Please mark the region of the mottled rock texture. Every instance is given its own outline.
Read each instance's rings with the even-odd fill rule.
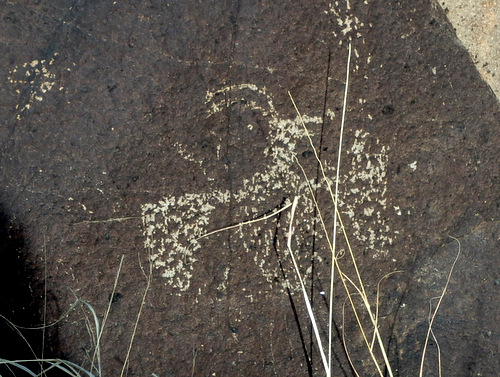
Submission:
[[[463,250],[433,328],[441,348],[445,376],[495,376],[499,370],[500,231],[499,154],[500,137],[498,103],[454,33],[442,10],[428,1],[353,1],[331,4],[325,1],[104,2],[39,1],[3,3],[0,9],[0,120],[0,200],[9,229],[22,229],[23,241],[1,252],[19,255],[29,266],[32,307],[43,307],[43,282],[48,292],[47,323],[64,315],[76,295],[90,303],[101,317],[106,309],[122,254],[126,256],[101,342],[103,374],[116,377],[121,371],[146,283],[141,266],[148,272],[148,260],[153,257],[152,281],[140,319],[127,370],[128,376],[318,376],[325,375],[286,249],[289,210],[264,221],[193,241],[195,236],[269,213],[299,195],[300,199],[293,243],[324,336],[327,305],[320,292],[328,288],[329,254],[297,158],[311,179],[321,182],[316,194],[329,227],[332,221],[332,202],[325,194],[319,168],[287,92],[291,91],[331,179],[335,174],[348,45],[353,46],[339,201],[340,209],[370,298],[374,304],[378,283],[387,273],[402,270],[382,281],[378,320],[395,376],[417,375],[426,332],[430,298],[440,295],[458,248],[448,235],[459,238]],[[376,375],[349,308],[342,322],[343,290],[337,285],[335,307],[334,376],[353,376],[342,341],[343,329],[355,368],[364,376]],[[79,306],[50,331],[61,356],[90,368],[87,353],[91,348],[83,307]],[[430,344],[425,375],[437,375],[436,344]],[[19,312],[5,309],[3,313],[15,322]]]

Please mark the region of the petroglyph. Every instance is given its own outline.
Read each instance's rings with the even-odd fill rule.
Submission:
[[[28,98],[24,99],[22,103],[16,105],[16,110],[18,111],[17,120],[21,120],[21,114],[32,107],[36,101],[41,102],[45,94],[51,90],[55,84],[56,75],[48,69],[53,65],[57,54],[57,51],[49,61],[44,59],[40,60],[36,59],[28,63],[24,63],[19,66],[15,65],[13,69],[9,70],[7,79],[9,83],[15,85],[17,94],[21,95],[24,88],[29,87]],[[62,86],[59,90],[63,90]]]
[[[152,250],[153,263],[168,283],[183,291],[187,290],[199,260],[194,255],[201,245],[197,242],[190,244],[190,240],[213,229],[213,216],[215,208],[226,205],[241,206],[240,213],[242,221],[256,216],[257,208],[244,206],[242,202],[266,203],[273,209],[278,203],[267,202],[275,190],[283,190],[300,195],[304,207],[301,217],[297,218],[302,230],[311,230],[313,225],[313,208],[305,179],[297,171],[294,156],[298,154],[297,146],[306,136],[299,117],[284,119],[276,110],[272,96],[266,88],[249,83],[242,83],[207,92],[206,96],[207,118],[215,116],[236,102],[242,105],[241,110],[257,113],[265,119],[267,147],[262,152],[264,168],[243,179],[240,189],[233,192],[221,189],[208,192],[195,192],[177,196],[167,196],[155,203],[147,203],[142,206],[145,234],[145,247]],[[358,130],[354,132],[354,142],[348,148],[344,162],[349,168],[342,175],[342,185],[347,188],[339,200],[341,212],[349,216],[353,225],[352,236],[361,241],[374,257],[387,253],[386,247],[392,242],[392,234],[382,214],[386,208],[394,208],[387,203],[385,175],[389,148],[382,145],[366,131]],[[265,261],[263,256],[271,253],[272,231],[263,231],[256,245],[252,247],[246,243],[249,236],[259,234],[259,223],[248,228],[234,231],[235,235],[241,237],[241,244],[246,253],[253,253],[252,259],[261,270],[264,278],[270,282],[278,267]],[[322,122],[322,117],[303,115],[304,122],[312,134]],[[191,162],[193,158],[181,144],[177,144],[180,155]],[[326,170],[328,177],[334,177],[333,163],[325,161]],[[326,116],[333,121],[336,114],[329,110]],[[232,100],[228,104],[226,96],[229,92]],[[242,149],[250,141],[242,140]],[[310,177],[310,183],[314,185],[314,177]],[[203,169],[203,161],[193,161],[200,164]],[[257,125],[248,124],[250,130]]]
[[[228,113],[238,114],[243,119],[250,119],[249,124],[239,123],[239,129],[235,130],[236,125],[231,125],[237,152],[243,156],[260,132],[264,132],[266,145],[262,147],[262,163],[255,167],[241,166],[246,175],[234,184],[231,191],[214,185],[212,190],[204,192],[194,192],[178,196],[167,196],[157,202],[142,205],[142,212],[145,228],[145,246],[153,251],[154,266],[160,270],[169,283],[183,291],[189,289],[191,277],[199,261],[195,256],[197,250],[201,247],[199,243],[189,244],[190,240],[213,229],[215,207],[232,205],[242,222],[262,214],[262,208],[275,209],[279,203],[272,202],[273,193],[278,192],[301,196],[301,211],[297,218],[297,243],[303,242],[306,236],[299,232],[310,232],[314,227],[313,204],[308,191],[308,184],[297,167],[294,157],[302,152],[307,143],[304,130],[299,117],[284,117],[276,108],[272,93],[264,86],[248,82],[231,85],[207,91],[205,99],[207,119],[222,124],[232,120],[226,117]],[[339,199],[339,208],[343,215],[349,217],[351,237],[363,243],[366,252],[375,259],[386,254],[396,232],[391,231],[385,220],[389,213],[397,216],[400,212],[398,206],[388,202],[386,195],[386,169],[389,158],[389,147],[363,129],[357,130],[350,129],[349,145],[344,148],[343,165],[340,177],[342,190]],[[333,20],[331,32],[341,46],[348,39],[364,44],[364,32],[372,26],[363,20],[366,9],[354,12],[349,3],[332,2],[320,15]],[[232,237],[239,237],[238,241],[246,253],[252,253],[252,258],[260,269],[264,278],[271,282],[278,270],[275,262],[273,266],[268,262],[274,235],[273,231],[258,223],[244,230],[233,230]],[[311,134],[319,134],[322,123],[338,125],[340,112],[327,108],[323,119],[320,113],[303,115],[303,119]],[[175,145],[180,156],[201,169],[208,182],[216,183],[210,173],[211,167],[185,145],[177,141]],[[352,68],[353,73],[359,71],[359,64],[371,65],[371,55],[360,57],[359,51],[354,47],[356,62]],[[333,178],[335,174],[334,161],[324,161],[327,176]],[[219,160],[224,146],[223,140],[219,140],[214,158]],[[316,187],[316,177],[309,176],[311,187]],[[362,98],[351,99],[362,105],[366,100]],[[365,119],[369,122],[374,118],[367,113]],[[319,184],[324,186],[325,182],[319,178]],[[315,237],[322,238],[322,234],[317,233]],[[366,0],[361,7],[367,6]]]

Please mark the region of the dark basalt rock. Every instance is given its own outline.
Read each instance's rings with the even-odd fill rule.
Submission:
[[[289,217],[287,212],[252,225],[192,241],[204,233],[273,212],[296,195],[302,195],[294,242],[324,335],[327,305],[320,292],[327,289],[328,251],[313,211],[305,207],[308,195],[302,174],[292,155],[296,155],[311,179],[323,181],[287,92],[291,92],[332,179],[337,156],[348,41],[353,47],[341,183],[341,208],[369,295],[375,300],[377,284],[388,272],[403,270],[381,282],[380,326],[395,376],[417,374],[427,327],[429,300],[441,293],[458,248],[448,234],[460,239],[462,252],[434,325],[447,375],[495,375],[499,369],[498,284],[499,248],[499,117],[497,100],[481,78],[440,9],[428,0],[410,2],[355,1],[334,6],[327,2],[165,2],[31,2],[6,4],[0,8],[1,77],[0,96],[0,191],[4,210],[19,216],[30,262],[40,264],[46,246],[48,288],[51,293],[47,322],[58,319],[75,300],[70,288],[104,316],[110,296],[113,300],[101,342],[104,375],[120,375],[145,287],[149,252],[155,256],[153,275],[128,362],[129,375],[194,376],[323,375],[322,365],[285,248]],[[343,293],[340,286],[336,294],[334,358],[334,375],[353,376],[342,342],[342,330],[347,334],[350,355],[362,375],[375,375],[350,311],[342,324]],[[81,307],[59,323],[57,349],[69,359],[90,368],[87,354],[92,347]],[[425,375],[437,373],[436,345],[430,345]],[[121,255],[125,259],[114,296],[113,287]],[[318,190],[321,208],[331,209],[331,200]],[[32,279],[43,281],[43,265],[39,264]]]

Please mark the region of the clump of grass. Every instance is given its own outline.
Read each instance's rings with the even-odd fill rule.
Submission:
[[[92,305],[86,301],[80,298],[72,291],[75,300],[65,314],[55,321],[35,328],[25,328],[14,324],[5,317],[0,316],[4,320],[22,337],[33,355],[34,358],[18,360],[7,360],[0,357],[0,365],[4,366],[16,377],[16,369],[34,377],[45,376],[47,373],[56,369],[71,377],[87,376],[92,377],[103,377],[101,353],[101,348],[103,333],[111,308],[112,301],[116,291],[124,259],[122,254],[115,278],[112,292],[109,299],[106,311],[101,321],[98,316]],[[45,332],[45,329],[53,326],[68,316],[79,304],[83,309],[83,313],[85,317],[85,324],[93,345],[91,355],[89,355],[90,367],[84,367],[70,361],[56,358],[44,358],[42,353],[41,357],[38,357],[29,343],[23,335],[21,330],[41,330]],[[152,279],[152,264],[149,262],[149,269],[147,272],[141,264],[139,265],[146,280],[146,286],[144,290],[132,333],[130,339],[125,359],[120,375],[122,377],[126,374],[132,349],[138,326]],[[45,312],[46,303],[46,299],[43,300],[45,304],[43,317],[45,322],[46,315]]]
[[[337,273],[346,295],[346,300],[350,305],[366,348],[377,372],[382,377],[387,375],[394,376],[383,339],[379,331],[378,312],[380,282],[389,276],[400,271],[394,271],[384,276],[378,283],[376,303],[372,305],[365,290],[365,286],[358,266],[357,257],[353,250],[338,207],[339,187],[339,177],[341,166],[342,145],[348,94],[351,51],[351,43],[349,46],[346,74],[344,98],[338,146],[338,153],[335,182],[335,188],[331,186],[330,181],[326,175],[324,166],[321,160],[300,112],[291,94],[289,94],[292,103],[298,115],[320,168],[320,172],[333,206],[334,218],[333,231],[329,233],[324,218],[324,211],[318,204],[314,190],[306,173],[297,158],[295,159],[304,176],[324,234],[331,252],[331,261],[330,282],[327,357],[325,354],[314,314],[291,245],[291,241],[293,237],[293,221],[296,207],[298,202],[296,197],[293,203],[290,224],[287,239],[287,248],[293,262],[295,272],[300,283],[308,314],[311,321],[315,336],[321,356],[326,377],[330,377],[332,373],[331,369],[333,317],[334,299],[333,295],[335,280],[335,273]],[[437,346],[438,358],[438,372],[441,377],[442,365],[439,344],[432,328],[435,319],[451,279],[452,274],[461,252],[459,239],[449,236],[458,243],[458,252],[450,269],[441,295],[430,300],[430,309],[428,321],[428,329],[422,351],[419,373],[419,377],[423,376],[427,348],[431,335]],[[345,272],[348,268],[341,265],[339,255],[337,251],[337,230],[339,226],[347,247],[351,270],[354,271],[354,277]],[[343,342],[347,357],[355,374],[359,376],[356,366],[349,354],[343,326]],[[364,325],[361,319],[362,311],[368,316],[371,327]],[[355,295],[361,298],[362,304],[360,308],[355,303],[353,299]],[[436,306],[432,310],[432,300],[437,300]],[[371,332],[371,340],[368,339]]]
[[[334,189],[326,175],[324,166],[321,160],[300,112],[291,94],[289,96],[301,122],[320,168],[322,177],[333,205],[333,215],[334,219],[332,234],[327,228],[322,210],[319,205],[307,174],[297,158],[295,159],[304,176],[324,234],[331,252],[331,264],[329,294],[328,339],[327,358],[323,348],[316,322],[314,313],[310,305],[306,290],[303,286],[301,274],[294,257],[294,252],[291,246],[291,242],[293,235],[293,222],[297,198],[294,199],[287,244],[288,251],[293,260],[295,272],[301,283],[302,293],[306,302],[307,311],[312,323],[316,340],[320,351],[326,376],[331,377],[332,356],[334,293],[335,272],[337,272],[355,317],[364,342],[378,374],[383,377],[384,373],[381,367],[374,350],[373,343],[376,343],[383,359],[383,364],[389,376],[393,377],[393,373],[381,335],[378,328],[378,320],[376,314],[373,310],[365,290],[365,285],[361,276],[356,258],[351,246],[338,206],[340,172],[344,129],[348,95],[351,52],[351,44],[349,44],[343,105],[339,139],[335,183]],[[351,263],[355,273],[354,277],[350,276],[344,272],[344,268],[340,265],[337,253],[337,234],[339,226],[344,237]],[[354,302],[353,297],[356,293],[361,299],[364,309],[368,315],[372,325],[373,341],[369,341],[366,327],[362,323],[360,316],[360,310]],[[353,369],[357,375],[356,367],[349,356],[349,352],[344,341],[346,353]]]
[[[45,324],[39,327],[29,328],[16,325],[3,316],[0,316],[3,320],[7,322],[12,329],[23,339],[34,357],[26,359],[10,360],[0,358],[0,364],[10,371],[13,376],[17,376],[16,370],[22,371],[31,376],[43,376],[56,369],[64,373],[69,376],[79,376],[86,375],[92,377],[100,376],[101,366],[100,361],[100,357],[97,357],[98,363],[87,369],[77,364],[70,361],[57,358],[45,358],[42,350],[42,354],[39,358],[20,330],[40,330],[44,332],[46,329],[55,325],[66,317],[80,304],[81,304],[89,310],[94,320],[95,326],[95,330],[88,326],[89,317],[86,317],[87,325],[87,329],[90,329],[89,333],[92,337],[96,332],[101,333],[99,320],[95,311],[89,303],[77,297],[65,314],[59,319],[49,324]],[[100,348],[98,342],[95,348],[95,354],[100,355]],[[96,369],[98,373],[94,374]]]

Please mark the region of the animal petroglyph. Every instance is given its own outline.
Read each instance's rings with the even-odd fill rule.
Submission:
[[[298,153],[297,144],[304,141],[306,134],[299,117],[284,119],[275,108],[272,96],[266,88],[247,83],[224,87],[206,94],[207,118],[223,115],[223,111],[236,102],[241,106],[241,111],[256,113],[265,120],[267,147],[262,152],[263,168],[244,178],[236,190],[216,189],[205,192],[193,192],[178,196],[167,196],[156,202],[142,205],[142,214],[144,222],[145,247],[152,251],[153,263],[168,283],[183,291],[187,290],[197,264],[203,262],[196,259],[193,252],[201,247],[197,241],[190,245],[190,240],[213,229],[211,225],[215,208],[230,203],[234,206],[241,205],[242,221],[258,215],[258,209],[243,206],[243,202],[268,203],[271,210],[279,203],[266,202],[277,189],[300,195],[305,207],[302,220],[303,226],[312,227],[312,204],[304,177],[294,169],[294,156]],[[354,132],[353,143],[348,149],[344,162],[347,166],[341,180],[352,188],[344,192],[339,200],[341,211],[350,217],[354,225],[353,236],[365,244],[375,258],[378,253],[386,253],[385,247],[392,242],[389,229],[380,213],[387,207],[385,176],[388,149],[365,131],[359,130]],[[253,259],[260,268],[264,277],[270,282],[277,266],[271,266],[260,256],[271,251],[272,232],[264,233],[264,240],[255,248],[246,247],[241,233],[242,245],[247,253],[253,253]],[[312,134],[324,120],[318,116],[303,115],[303,120]],[[177,144],[179,154],[190,161],[194,159],[181,144]],[[334,168],[325,162],[327,176],[334,176]],[[331,111],[327,111],[328,120],[334,120],[335,114]],[[377,230],[366,226],[370,221],[377,224]],[[247,128],[251,131],[256,124],[247,124]],[[250,141],[242,140],[241,149]],[[204,161],[197,161],[202,168]],[[233,101],[227,101],[228,93]],[[371,150],[366,149],[369,140]],[[254,232],[247,229],[247,233]]]

